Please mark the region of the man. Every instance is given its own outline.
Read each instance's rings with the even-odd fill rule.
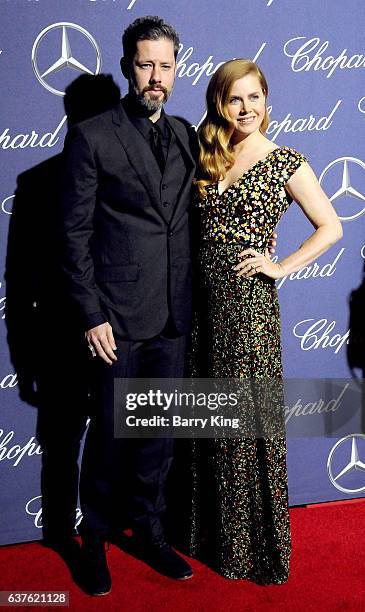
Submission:
[[[166,478],[172,459],[172,439],[115,440],[113,422],[115,378],[182,378],[184,369],[185,343],[191,320],[191,269],[188,215],[191,187],[195,169],[194,152],[196,145],[195,132],[183,122],[165,114],[162,108],[173,88],[179,40],[175,30],[158,17],[145,17],[136,20],[124,31],[121,69],[129,84],[128,94],[115,109],[79,124],[68,134],[63,201],[63,220],[65,239],[65,270],[70,282],[71,295],[78,304],[83,317],[88,345],[93,356],[96,407],[87,435],[82,466],[80,492],[83,521],[81,529],[89,592],[95,595],[105,594],[111,590],[111,580],[106,560],[105,543],[119,518],[112,514],[129,478],[130,482],[133,535],[140,555],[162,574],[178,579],[192,577],[191,567],[166,543],[162,524],[165,507],[164,491]]]

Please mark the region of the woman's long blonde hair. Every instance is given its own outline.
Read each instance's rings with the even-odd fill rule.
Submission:
[[[217,69],[209,83],[206,94],[206,100],[207,114],[198,130],[198,134],[200,145],[200,179],[195,182],[202,197],[205,197],[205,186],[222,179],[234,163],[234,158],[230,148],[230,140],[233,130],[232,123],[227,111],[230,93],[234,82],[250,74],[256,75],[266,98],[268,94],[268,86],[264,75],[260,69],[253,61],[245,59],[235,59],[226,62]],[[260,128],[260,132],[265,132],[269,124],[269,115],[265,109],[265,115]]]

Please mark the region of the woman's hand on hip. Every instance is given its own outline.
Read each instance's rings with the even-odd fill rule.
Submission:
[[[280,263],[276,263],[272,262],[269,256],[269,251],[267,250],[265,254],[260,253],[252,248],[243,250],[237,256],[243,260],[233,268],[237,273],[238,277],[242,276],[246,278],[252,277],[259,273],[263,274],[275,280],[285,277],[286,273],[283,267]]]

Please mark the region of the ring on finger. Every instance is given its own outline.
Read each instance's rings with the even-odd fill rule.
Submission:
[[[88,347],[91,352],[92,356],[92,357],[96,357],[96,353],[95,349],[93,345],[89,344]]]

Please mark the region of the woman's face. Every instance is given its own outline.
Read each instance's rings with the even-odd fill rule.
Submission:
[[[227,109],[230,117],[234,124],[234,131],[233,133],[235,137],[244,138],[259,130],[265,115],[266,103],[266,97],[262,90],[260,82],[257,76],[253,74],[249,74],[235,81],[232,87],[228,101]]]

